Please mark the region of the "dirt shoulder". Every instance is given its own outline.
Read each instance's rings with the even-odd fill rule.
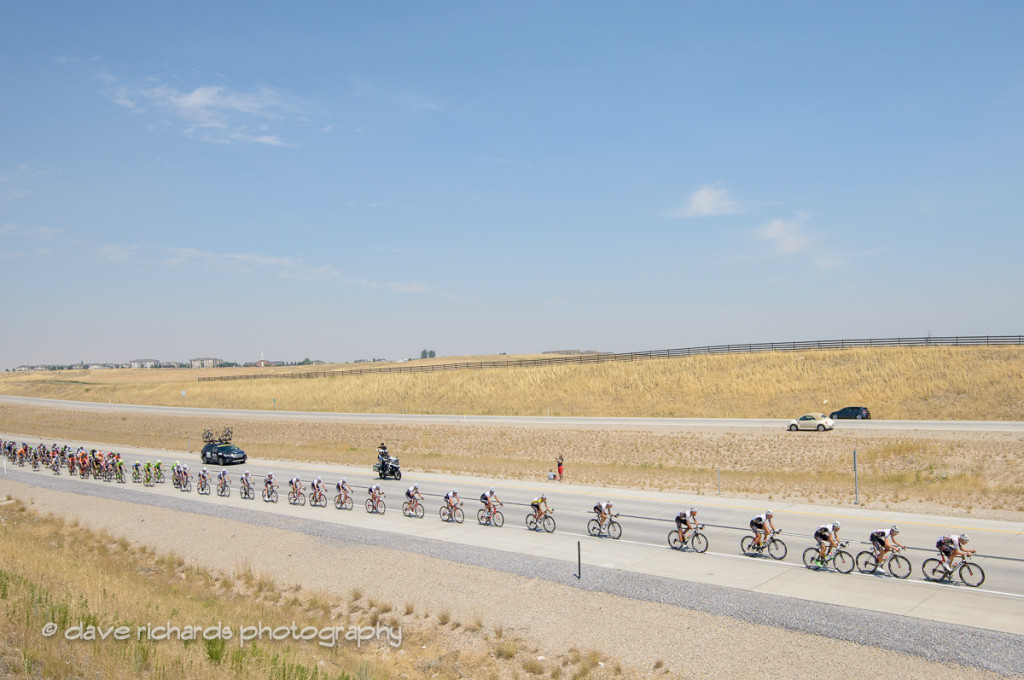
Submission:
[[[525,578],[392,549],[344,544],[343,534],[330,541],[295,532],[222,519],[212,521],[204,515],[39,488],[2,479],[0,492],[40,508],[162,552],[171,551],[197,566],[223,571],[251,569],[278,582],[321,590],[329,596],[344,601],[354,588],[379,601],[413,605],[417,611],[448,611],[453,621],[482,623],[481,634],[498,629],[516,635],[541,656],[555,658],[573,647],[583,650],[596,649],[641,676],[761,677],[847,677],[851,668],[894,668],[901,677],[932,677],[964,669],[864,645],[756,625],[673,606],[636,601],[616,596],[585,591],[539,579]],[[969,667],[971,677],[997,677]]]

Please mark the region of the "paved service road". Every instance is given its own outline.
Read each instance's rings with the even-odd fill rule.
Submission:
[[[769,508],[762,501],[502,480],[408,472],[402,481],[383,481],[388,509],[384,516],[370,515],[362,508],[367,488],[376,478],[369,466],[356,468],[251,459],[247,465],[229,468],[233,487],[231,497],[187,495],[192,499],[317,520],[334,525],[376,529],[397,535],[408,535],[558,560],[575,571],[578,549],[583,569],[595,566],[747,590],[1024,635],[1024,524],[868,510],[787,504],[771,507],[789,551],[784,561],[742,555],[738,546],[752,516]],[[841,538],[849,539],[852,554],[867,548],[868,533],[898,523],[914,571],[908,580],[899,580],[889,576],[810,571],[801,565],[801,552],[814,543],[811,534],[818,525],[838,519],[842,524]],[[921,578],[921,562],[935,553],[933,545],[940,534],[968,532],[987,577],[980,589],[953,583],[930,583]],[[671,550],[666,539],[676,512],[696,505],[711,546],[705,555]],[[329,488],[328,508],[292,507],[286,503],[287,480],[296,474],[308,482],[320,474]],[[586,525],[595,501],[613,499],[624,531],[620,540],[587,536]],[[282,486],[278,504],[262,503],[258,490],[255,501],[242,501],[237,491],[238,478],[245,468],[260,479],[272,470]],[[558,523],[556,533],[530,532],[523,524],[530,500],[545,491]],[[480,526],[475,520],[481,493],[493,483],[504,504],[505,527]],[[168,469],[175,458],[190,465],[194,476],[202,466],[196,454],[133,450],[118,446],[128,462],[161,459]],[[465,503],[466,521],[460,525],[442,522],[437,515],[443,493],[457,487]],[[400,511],[405,489],[416,481],[427,499],[424,519],[404,518]],[[344,475],[355,490],[353,512],[334,509],[334,485]],[[27,467],[6,470],[12,480],[32,483],[33,477],[53,475],[47,471],[33,472]],[[130,482],[125,487],[154,494],[184,496],[168,483],[149,489]],[[83,485],[119,486],[89,479],[74,481]],[[208,466],[214,476],[221,468]]]
[[[170,416],[177,415],[278,420],[298,420],[312,422],[339,422],[370,423],[498,425],[569,428],[654,429],[734,429],[785,430],[790,419],[673,418],[617,418],[498,416],[336,413],[186,408],[71,401],[0,395],[0,402],[25,406],[95,411],[145,413]],[[896,430],[999,432],[1024,432],[1024,422],[998,421],[930,421],[842,420],[837,422],[836,429],[853,429],[859,431]]]

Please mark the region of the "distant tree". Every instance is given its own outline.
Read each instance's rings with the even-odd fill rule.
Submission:
[[[429,354],[428,350],[424,349],[423,349],[420,354],[420,358],[423,359],[428,358]]]
[[[436,356],[436,354],[434,350],[430,350],[428,356],[430,358],[435,358]]]
[[[309,365],[313,362],[307,357],[300,361],[298,365]]]

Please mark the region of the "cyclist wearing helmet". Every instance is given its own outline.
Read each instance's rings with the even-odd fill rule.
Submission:
[[[948,574],[951,570],[947,563],[952,564],[955,557],[964,557],[975,554],[976,550],[967,548],[964,545],[970,541],[968,534],[943,536],[937,541],[936,546],[940,553],[940,565]]]
[[[611,514],[611,510],[614,504],[611,500],[609,500],[602,503],[600,502],[594,506],[594,510],[598,517],[597,518],[600,525],[603,526],[605,522]]]
[[[884,561],[887,554],[897,546],[901,549],[906,547],[897,541],[895,537],[900,531],[898,526],[894,525],[888,529],[878,530],[871,533],[869,538],[875,549],[875,553],[876,564],[881,565]]]
[[[818,527],[814,533],[814,537],[818,544],[819,559],[819,563],[823,565],[829,549],[838,547],[838,534],[840,527],[840,523],[836,521],[831,524],[825,524]]]
[[[245,470],[243,474],[240,479],[241,486],[249,489],[252,485],[251,475],[249,470]]]
[[[776,531],[772,520],[773,516],[773,511],[769,509],[764,514],[758,515],[751,519],[750,526],[755,535],[754,544],[755,547],[761,547],[768,536],[768,530],[765,526],[766,522],[772,532]]]
[[[222,469],[218,474],[218,491],[230,485],[230,478],[228,473],[226,469]]]
[[[324,494],[324,490],[322,478],[323,477],[317,476],[315,480],[311,484],[311,497],[317,497]]]
[[[417,504],[422,503],[423,497],[419,489],[418,483],[415,483],[405,491],[405,495],[411,508],[415,508]]]
[[[492,515],[495,511],[497,505],[503,505],[496,495],[495,488],[492,486],[480,496],[480,500],[484,504],[487,514]]]
[[[204,482],[209,483],[209,473],[207,468],[203,467],[200,472],[198,476],[198,483],[201,484]]]
[[[351,495],[352,491],[350,487],[347,482],[347,478],[343,478],[337,483],[336,487],[339,494],[344,494],[343,498]]]
[[[675,518],[675,522],[679,536],[680,543],[685,544],[688,534],[697,528],[697,524],[696,520],[697,510],[695,507],[691,507],[688,512],[684,510],[679,512]]]
[[[531,501],[531,506],[534,512],[534,517],[539,523],[545,514],[551,511],[547,502],[546,494],[542,493],[539,497]]]
[[[455,507],[462,504],[461,498],[460,500],[456,489],[453,489],[445,495],[444,498],[450,511],[454,511]]]

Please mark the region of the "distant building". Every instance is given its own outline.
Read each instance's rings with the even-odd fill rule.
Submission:
[[[217,358],[194,358],[189,360],[190,368],[212,368],[217,367],[222,363],[222,360]]]
[[[265,367],[273,365],[273,362],[266,360],[262,351],[261,350],[261,355],[259,360],[254,364],[257,367]]]
[[[160,364],[159,360],[153,359],[138,359],[129,361],[129,368],[136,369],[142,368],[147,369],[151,369],[156,367]]]

